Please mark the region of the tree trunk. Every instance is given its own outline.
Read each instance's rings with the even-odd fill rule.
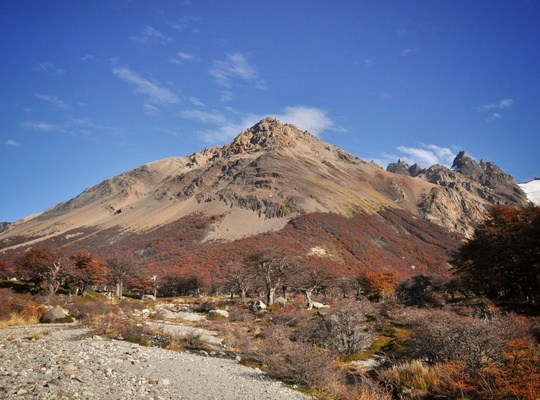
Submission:
[[[275,292],[276,291],[275,287],[269,287],[267,291],[267,305],[272,305],[274,304],[274,300]]]
[[[313,309],[312,293],[313,289],[311,287],[310,289],[306,289],[304,292],[305,295],[308,303],[308,305],[307,309],[309,310]]]
[[[116,283],[116,295],[119,299],[122,298],[123,290],[123,282],[121,281],[117,282]]]

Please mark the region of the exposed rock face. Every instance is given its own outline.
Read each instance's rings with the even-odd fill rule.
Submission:
[[[451,169],[440,165],[435,165],[423,170],[416,164],[411,166],[400,160],[396,163],[392,163],[387,167],[388,171],[426,181],[436,185],[430,190],[429,194],[421,196],[418,207],[422,216],[431,221],[452,231],[468,236],[472,234],[477,223],[483,219],[489,206],[500,203],[504,204],[523,205],[527,204],[527,199],[522,189],[517,185],[512,177],[504,172],[495,163],[482,161],[478,162],[462,150],[455,158]]]
[[[7,222],[0,222],[0,233],[1,233],[8,230],[11,224]]]
[[[524,192],[516,183],[513,177],[501,170],[495,163],[482,161],[477,162],[469,156],[462,150],[456,157],[453,163],[452,169],[484,187],[479,193],[485,199],[492,203],[498,202],[518,205],[527,203],[527,198]]]

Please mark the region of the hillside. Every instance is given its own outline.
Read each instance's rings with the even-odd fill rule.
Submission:
[[[41,213],[5,226],[0,234],[0,252],[10,260],[29,246],[56,246],[68,251],[87,249],[105,258],[115,254],[138,254],[140,264],[159,269],[181,265],[191,271],[207,271],[218,266],[225,260],[238,260],[248,251],[266,246],[285,249],[289,255],[308,257],[312,248],[322,249],[317,260],[327,262],[336,270],[351,274],[367,268],[393,271],[400,275],[411,275],[415,269],[444,273],[446,259],[460,238],[471,234],[489,206],[497,202],[525,204],[525,196],[519,187],[493,163],[478,163],[462,152],[456,159],[454,169],[437,166],[424,170],[400,162],[389,166],[388,171],[359,159],[292,125],[268,118],[242,133],[226,146],[210,148],[185,157],[169,158],[149,163],[88,188],[78,196]]]

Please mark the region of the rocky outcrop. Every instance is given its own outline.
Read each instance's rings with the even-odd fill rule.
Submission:
[[[387,171],[406,176],[426,181],[435,185],[428,193],[421,196],[418,206],[421,215],[426,219],[450,230],[468,236],[472,235],[475,227],[485,216],[488,207],[495,204],[525,205],[527,201],[525,194],[510,175],[501,170],[495,163],[475,160],[462,150],[454,159],[452,169],[437,164],[423,170],[416,164],[410,166],[402,160],[388,165]]]

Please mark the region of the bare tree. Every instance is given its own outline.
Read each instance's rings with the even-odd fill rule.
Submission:
[[[350,354],[354,353],[371,346],[376,336],[372,328],[373,323],[371,319],[375,311],[374,306],[367,301],[350,301],[350,300],[335,306],[333,310],[327,314],[321,317],[313,332],[313,340],[320,345],[341,353]]]
[[[266,301],[268,305],[273,305],[276,291],[280,287],[287,277],[287,272],[291,269],[292,264],[288,263],[282,254],[269,250],[258,252],[247,256],[245,260],[246,266],[253,271],[256,276],[262,280],[265,288]]]
[[[124,280],[127,276],[133,272],[135,268],[135,264],[131,258],[123,258],[115,257],[107,262],[108,266],[112,273],[112,279],[115,286],[116,295],[118,298],[122,298],[124,287]]]
[[[305,295],[307,303],[307,307],[310,311],[313,307],[313,300],[312,298],[313,292],[326,286],[330,283],[330,277],[323,268],[315,267],[297,267],[293,278],[295,288],[302,292]]]
[[[248,292],[253,286],[254,277],[253,270],[237,263],[232,263],[227,266],[224,279],[226,285],[232,293],[238,293],[243,301],[245,301]]]

